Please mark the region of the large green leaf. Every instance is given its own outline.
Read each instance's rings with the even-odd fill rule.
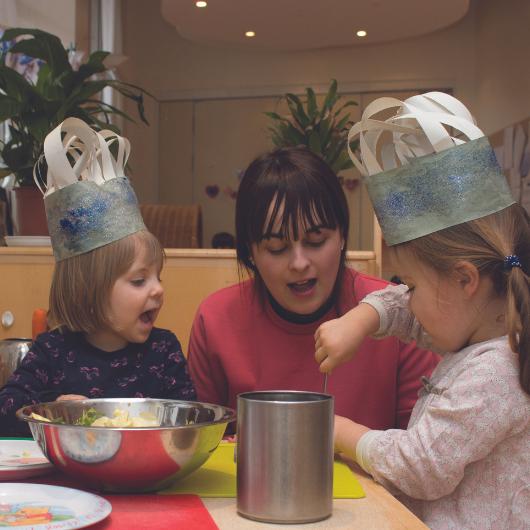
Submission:
[[[310,135],[309,137],[308,144],[309,148],[314,152],[318,154],[322,154],[322,147],[321,145],[319,133],[317,131],[313,131]]]
[[[310,123],[310,119],[305,112],[301,100],[295,95],[290,93],[286,93],[285,97],[291,113],[301,129],[305,129]]]
[[[103,61],[110,53],[105,51],[96,51],[91,54],[88,59],[86,63],[82,64],[77,72],[74,72],[74,80],[76,85],[87,79],[93,75],[99,73],[106,71],[106,67]]]
[[[337,82],[334,78],[331,83],[322,108],[321,115],[324,116],[326,111],[330,111],[337,99]]]
[[[58,37],[42,30],[26,28],[12,28],[6,30],[2,37],[2,41],[9,41],[14,39],[19,36],[26,35],[32,36],[34,38],[25,39],[16,43],[11,47],[10,52],[15,53],[22,53],[29,56],[43,60],[48,64],[54,76],[58,76],[63,72],[71,69],[67,53]]]
[[[270,118],[274,120],[281,121],[288,121],[287,118],[285,118],[281,116],[275,112],[265,112],[264,114]]]
[[[311,121],[315,119],[318,113],[317,103],[315,93],[313,89],[308,87],[306,88],[307,100],[307,113]]]
[[[5,96],[0,94],[0,122],[2,122],[13,117],[17,116],[20,112],[22,106],[20,102],[13,98],[9,96]]]
[[[355,101],[352,100],[348,101],[342,105],[335,111],[334,116],[335,117],[336,117],[346,108],[352,106],[358,106],[358,103]]]
[[[330,139],[331,134],[331,130],[330,125],[331,127],[330,119],[328,118],[320,121],[318,127],[322,149],[325,152],[327,148],[327,145]]]
[[[28,97],[29,94],[34,91],[33,87],[26,79],[13,69],[5,66],[0,66],[0,89],[7,95],[21,102]]]
[[[341,131],[342,131],[346,125],[349,121],[349,113],[342,117],[342,119],[336,124],[335,129]]]

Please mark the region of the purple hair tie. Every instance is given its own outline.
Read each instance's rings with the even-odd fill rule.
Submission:
[[[522,269],[522,265],[518,256],[514,254],[510,255],[507,255],[504,259],[503,268],[505,271],[509,271],[515,267],[517,267]]]

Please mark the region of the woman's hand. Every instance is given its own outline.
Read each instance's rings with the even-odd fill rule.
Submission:
[[[357,444],[362,436],[363,435],[370,430],[368,427],[358,424],[347,418],[341,416],[335,415],[334,432],[334,442],[335,452],[343,455],[352,460],[356,461],[356,450]]]
[[[61,395],[55,400],[58,401],[62,401],[79,400],[83,400],[88,399],[88,397],[81,395],[71,394],[67,394],[65,395]]]
[[[378,330],[379,326],[379,315],[373,307],[367,304],[362,303],[339,318],[325,322],[318,328],[315,334],[315,359],[320,365],[320,372],[330,372],[337,366],[349,360],[353,357],[365,338]]]

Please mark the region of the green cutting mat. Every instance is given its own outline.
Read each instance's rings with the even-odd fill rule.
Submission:
[[[167,489],[163,490],[160,494],[196,494],[203,497],[236,497],[236,465],[234,461],[234,454],[235,444],[222,442],[203,466],[181,481]],[[344,463],[334,462],[334,475],[333,494],[334,498],[363,498],[365,494],[356,477]]]

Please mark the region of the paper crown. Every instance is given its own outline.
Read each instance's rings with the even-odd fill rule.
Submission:
[[[130,142],[111,131],[94,131],[84,122],[76,118],[68,118],[47,135],[44,144],[44,156],[48,167],[44,191],[34,173],[36,182],[43,193],[49,232],[55,257],[57,261],[85,253],[128,236],[145,228],[134,191],[123,172],[130,150]],[[113,156],[108,147],[114,143],[118,156]]]
[[[404,101],[388,97],[379,98],[367,106],[360,121],[351,128],[348,138],[348,150],[352,160],[363,176],[386,242],[389,246],[404,242],[499,211],[514,203],[509,187],[488,141],[465,106],[452,96],[437,91],[410,97]],[[384,121],[371,118],[382,111],[397,107],[397,112]],[[351,151],[349,144],[358,134],[361,160]]]

